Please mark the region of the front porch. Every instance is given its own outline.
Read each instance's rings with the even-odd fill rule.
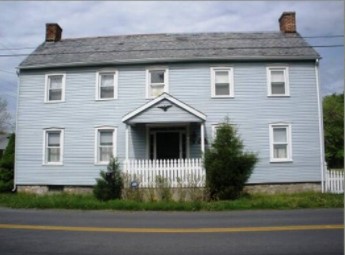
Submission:
[[[126,124],[125,147],[125,159],[123,163],[123,170],[128,182],[136,181],[140,188],[155,187],[163,182],[170,187],[203,187],[205,183],[205,173],[202,162],[203,154],[205,150],[205,124],[206,116],[200,112],[173,97],[166,93],[163,94],[131,112],[126,115],[122,120]]]

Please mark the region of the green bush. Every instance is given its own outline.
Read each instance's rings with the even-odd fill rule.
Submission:
[[[0,161],[0,192],[11,192],[13,188],[14,176],[14,167],[15,147],[15,134],[12,134],[9,139],[9,140],[8,144]]]
[[[122,194],[123,184],[123,182],[120,170],[120,165],[117,159],[113,158],[112,157],[107,167],[107,172],[103,171],[99,172],[101,177],[96,179],[97,183],[94,187],[93,192],[94,196],[99,200],[105,201],[113,199],[120,199]]]
[[[258,159],[255,154],[242,151],[244,148],[242,141],[238,135],[236,130],[229,122],[226,118],[226,121],[219,126],[216,137],[210,149],[205,151],[204,164],[206,171],[206,186],[210,199],[216,200],[235,199],[239,197],[245,185],[251,174]]]

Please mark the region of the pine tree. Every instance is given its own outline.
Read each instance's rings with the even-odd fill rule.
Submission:
[[[9,192],[13,189],[14,177],[14,169],[15,149],[15,134],[12,134],[9,139],[9,141],[5,150],[3,156],[0,161],[0,192]]]
[[[236,129],[230,124],[228,118],[227,120],[218,127],[216,137],[210,149],[206,150],[204,160],[204,165],[206,169],[206,185],[211,199],[219,199],[223,200],[228,199],[234,199],[238,198],[243,190],[244,186],[251,174],[258,159],[255,154],[243,151],[244,149],[243,142],[237,134]]]
[[[123,182],[120,170],[120,165],[117,159],[115,158],[111,158],[107,167],[107,172],[103,171],[100,172],[100,174],[101,178],[97,178],[96,181],[97,182],[93,190],[93,192],[96,198],[100,200],[105,201],[113,199],[120,199],[122,194],[123,184]]]

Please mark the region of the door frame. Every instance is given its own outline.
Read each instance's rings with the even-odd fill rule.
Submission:
[[[154,154],[153,159],[156,159],[157,155],[157,151],[156,136],[157,133],[172,133],[174,132],[179,133],[179,154],[180,160],[182,157],[182,150],[183,142],[182,144],[183,134],[185,134],[185,136],[186,142],[185,140],[186,148],[186,158],[189,158],[190,154],[190,125],[188,124],[172,124],[168,123],[166,124],[147,124],[146,127],[146,158],[150,160],[150,146],[151,140],[150,138],[151,134],[154,134]],[[156,129],[160,129],[158,128],[167,129],[165,130],[153,130]],[[170,130],[168,129],[171,128]]]

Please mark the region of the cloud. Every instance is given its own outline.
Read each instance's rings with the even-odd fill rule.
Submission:
[[[56,22],[63,27],[63,38],[87,37],[128,34],[157,33],[224,32],[243,32],[278,31],[278,19],[283,11],[295,11],[297,16],[297,29],[303,36],[344,34],[344,2],[340,1],[187,1],[117,1],[51,1],[45,2],[33,1],[0,2],[2,13],[0,17],[0,54],[29,53],[34,49],[18,51],[3,49],[10,48],[36,47],[45,40],[45,23]],[[317,48],[323,58],[320,66],[322,94],[343,91],[344,75],[344,48]],[[15,111],[15,98],[17,79],[14,69],[25,57],[8,58],[0,57],[0,95],[6,97],[13,112]],[[318,39],[307,39],[312,44],[343,44],[343,38],[322,40]],[[10,86],[5,84],[14,84]]]

